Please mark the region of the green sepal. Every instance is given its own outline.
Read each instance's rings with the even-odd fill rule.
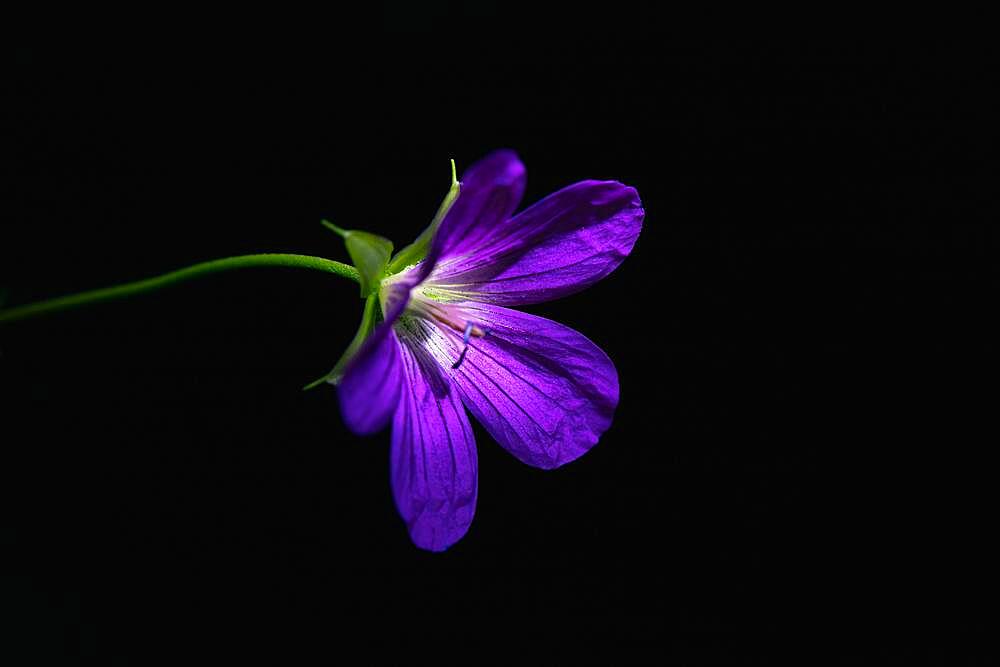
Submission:
[[[365,302],[362,319],[357,332],[338,362],[330,372],[303,387],[303,391],[311,389],[323,383],[337,384],[342,376],[347,364],[355,355],[377,324],[379,312],[377,295],[373,294],[368,296]]]
[[[323,219],[321,223],[334,231],[344,239],[346,248],[360,275],[360,283],[361,297],[366,298],[377,290],[382,279],[386,274],[386,269],[393,250],[393,243],[386,238],[360,230],[344,230]]]
[[[461,184],[457,179],[457,174],[454,160],[451,160],[452,181],[451,186],[435,215],[430,225],[419,235],[415,241],[401,250],[391,261],[388,266],[388,274],[395,274],[409,266],[416,263],[425,258],[434,235],[441,223],[460,193]]]

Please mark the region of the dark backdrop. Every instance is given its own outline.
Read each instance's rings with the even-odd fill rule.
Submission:
[[[267,251],[298,252],[347,259],[338,239],[319,225],[320,218],[389,236],[400,248],[426,225],[448,185],[448,157],[463,167],[496,147],[515,148],[528,167],[527,204],[581,178],[617,179],[638,188],[647,213],[635,251],[613,275],[580,295],[529,309],[580,330],[609,353],[620,373],[621,401],[612,427],[590,454],[548,473],[518,463],[476,426],[480,465],[479,510],[468,536],[443,555],[413,548],[390,498],[386,434],[360,439],[344,430],[332,388],[299,389],[332,366],[353,333],[360,311],[354,283],[302,270],[264,269],[221,275],[149,296],[0,329],[5,550],[15,558],[4,599],[19,620],[15,630],[38,655],[88,653],[126,656],[207,637],[239,642],[280,627],[347,647],[332,614],[374,615],[381,648],[399,643],[421,657],[442,655],[438,640],[412,625],[433,614],[512,615],[519,635],[546,638],[569,615],[593,656],[608,659],[633,650],[691,659],[769,658],[812,629],[832,632],[812,650],[865,655],[860,629],[875,630],[881,657],[920,653],[911,623],[947,611],[970,633],[982,622],[967,602],[983,594],[987,492],[985,413],[994,404],[995,198],[984,134],[986,72],[972,55],[954,63],[880,50],[682,48],[655,34],[615,42],[584,35],[542,47],[510,41],[457,43],[407,33],[404,15],[383,42],[365,49],[286,49],[250,39],[239,47],[133,44],[79,49],[33,48],[18,51],[5,114],[10,164],[0,254],[0,282],[11,305],[142,277],[218,256]],[[618,625],[629,614],[660,616]]]

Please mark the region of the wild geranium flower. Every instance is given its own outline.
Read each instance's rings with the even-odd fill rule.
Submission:
[[[550,320],[507,308],[552,300],[582,290],[612,272],[630,252],[641,229],[644,213],[636,190],[614,181],[582,181],[566,187],[513,216],[525,188],[525,168],[514,152],[498,150],[464,172],[460,193],[443,218],[399,256],[404,260],[417,258],[403,268],[395,259],[376,291],[383,319],[349,361],[337,385],[344,421],[357,434],[373,434],[391,421],[391,484],[395,501],[416,546],[433,551],[443,551],[466,534],[474,515],[477,495],[477,451],[466,409],[473,414],[500,445],[526,464],[549,470],[585,454],[609,427],[620,396],[616,367],[603,351],[580,333]]]
[[[324,220],[325,225],[342,236],[355,266],[320,257],[289,253],[257,253],[208,260],[157,276],[0,309],[0,325],[151,292],[214,273],[258,267],[297,267],[355,280],[365,301],[361,327],[334,370],[305,388],[328,382],[338,385],[344,421],[358,434],[372,433],[392,421],[391,482],[396,503],[417,546],[440,552],[465,535],[474,515],[477,490],[477,456],[467,408],[502,446],[528,465],[552,469],[575,459],[590,449],[610,425],[619,397],[616,368],[604,353],[581,334],[555,322],[507,308],[557,298],[585,288],[612,272],[630,252],[641,229],[644,212],[635,190],[613,181],[583,181],[562,189],[513,217],[525,187],[525,168],[512,151],[497,151],[471,167],[460,185],[452,165],[452,188],[430,226],[412,243],[394,256],[390,240],[361,230],[344,230]]]

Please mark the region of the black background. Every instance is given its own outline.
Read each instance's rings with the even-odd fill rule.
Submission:
[[[947,617],[971,637],[986,623],[974,609],[988,592],[992,431],[984,429],[995,400],[996,206],[988,69],[975,54],[808,48],[684,48],[657,34],[614,40],[579,34],[557,42],[490,38],[458,43],[407,31],[413,15],[388,13],[383,39],[364,48],[287,48],[260,38],[216,47],[186,43],[19,49],[5,110],[10,166],[0,251],[0,282],[11,305],[152,275],[206,259],[252,252],[297,252],[347,259],[338,239],[319,225],[320,218],[389,236],[401,248],[425,226],[448,186],[448,157],[463,167],[498,146],[516,149],[528,167],[527,204],[581,178],[617,179],[638,188],[647,213],[635,251],[613,275],[582,294],[528,309],[570,325],[598,343],[617,364],[622,390],[614,425],[589,454],[556,472],[531,469],[507,454],[476,425],[480,469],[478,514],[466,538],[442,555],[413,548],[393,505],[388,484],[388,433],[363,440],[345,431],[332,388],[299,389],[333,366],[361,315],[354,283],[304,270],[263,269],[220,275],[142,298],[8,326],[0,330],[5,551],[14,556],[3,599],[19,621],[11,628],[33,655],[136,656],[205,641],[230,647],[292,627],[300,644],[322,643],[333,656],[360,640],[334,617],[347,612],[381,638],[363,650],[401,649],[418,658],[446,658],[455,631],[448,621],[427,632],[414,628],[434,615],[511,616],[517,638],[551,639],[568,620],[591,657],[610,661],[631,652],[689,660],[767,660],[787,651],[792,639],[819,632],[805,654],[907,659],[923,652],[920,622]],[[487,4],[470,18],[490,22],[498,9]]]

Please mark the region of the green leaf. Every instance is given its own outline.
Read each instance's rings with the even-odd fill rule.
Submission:
[[[400,251],[390,262],[387,270],[390,275],[396,273],[421,260],[426,256],[432,239],[442,221],[453,204],[460,194],[461,184],[457,179],[457,174],[454,160],[451,160],[452,181],[451,186],[435,215],[431,223],[418,237],[415,241]]]
[[[358,230],[344,230],[325,220],[321,220],[322,224],[344,238],[346,247],[351,258],[360,275],[361,297],[365,298],[377,291],[379,285],[382,279],[386,274],[386,268],[393,249],[393,243],[384,237]]]
[[[378,300],[377,295],[373,294],[366,299],[361,323],[355,336],[337,363],[331,371],[323,376],[303,387],[303,391],[311,389],[321,384],[326,383],[336,384],[340,379],[347,364],[354,356],[377,324],[378,306]]]
[[[362,231],[349,231],[344,239],[347,250],[360,274],[361,278],[361,297],[366,297],[372,294],[377,290],[386,270],[393,248],[392,242],[382,237]]]

